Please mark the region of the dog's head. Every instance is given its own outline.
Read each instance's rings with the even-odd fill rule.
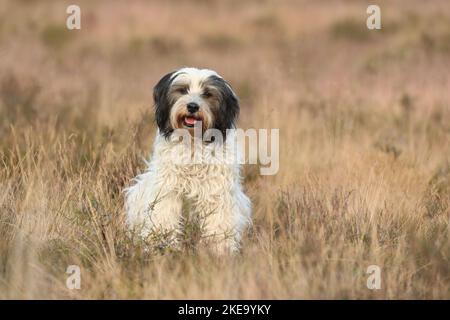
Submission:
[[[192,68],[183,68],[166,75],[158,82],[154,89],[153,93],[155,105],[155,118],[161,134],[168,138],[175,129],[185,129],[192,130],[197,121],[201,121],[203,131],[213,128],[221,131],[225,137],[226,129],[234,128],[234,124],[239,112],[239,105],[237,97],[230,86],[222,77],[212,70]]]

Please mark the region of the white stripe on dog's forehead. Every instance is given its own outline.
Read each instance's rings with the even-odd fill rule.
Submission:
[[[207,69],[187,68],[182,68],[177,71],[172,75],[172,79],[174,79],[173,83],[185,83],[189,85],[193,89],[200,89],[203,82],[211,76],[221,77],[215,71]]]

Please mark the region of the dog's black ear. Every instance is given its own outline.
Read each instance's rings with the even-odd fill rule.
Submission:
[[[238,117],[240,108],[238,99],[232,88],[222,77],[212,76],[210,79],[213,83],[215,87],[219,90],[221,94],[221,98],[220,111],[216,120],[216,128],[221,130],[225,135],[226,129],[234,128],[237,117]]]
[[[168,94],[169,89],[172,82],[172,75],[176,71],[169,73],[162,77],[156,85],[153,90],[153,95],[155,106],[155,119],[158,126],[160,130],[160,133],[167,137],[173,130],[170,126],[169,119],[171,104]]]

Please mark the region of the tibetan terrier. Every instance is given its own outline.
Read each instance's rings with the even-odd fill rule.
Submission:
[[[171,239],[176,245],[178,236],[182,230],[186,215],[194,215],[201,220],[203,233],[201,239],[220,253],[238,251],[242,232],[250,224],[251,202],[242,189],[239,159],[240,152],[233,147],[236,136],[233,132],[239,111],[239,102],[231,87],[222,77],[212,70],[192,68],[183,68],[163,76],[154,88],[155,117],[158,128],[153,149],[153,155],[148,163],[146,171],[135,178],[135,184],[126,189],[126,208],[128,225],[134,229],[138,228],[139,234],[144,238],[157,231],[168,232]],[[221,152],[216,152],[220,146],[228,154],[225,158]],[[186,132],[189,138],[180,141],[179,131],[186,138]],[[199,142],[197,135],[199,131],[202,137]]]

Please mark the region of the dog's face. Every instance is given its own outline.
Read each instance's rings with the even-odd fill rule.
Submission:
[[[168,138],[175,129],[183,129],[193,130],[197,121],[201,121],[203,131],[213,128],[220,130],[225,135],[226,129],[234,128],[234,124],[239,112],[239,105],[237,97],[228,83],[214,71],[206,69],[187,68],[183,68],[165,75],[155,86],[153,94],[156,108],[156,121],[161,134]]]

